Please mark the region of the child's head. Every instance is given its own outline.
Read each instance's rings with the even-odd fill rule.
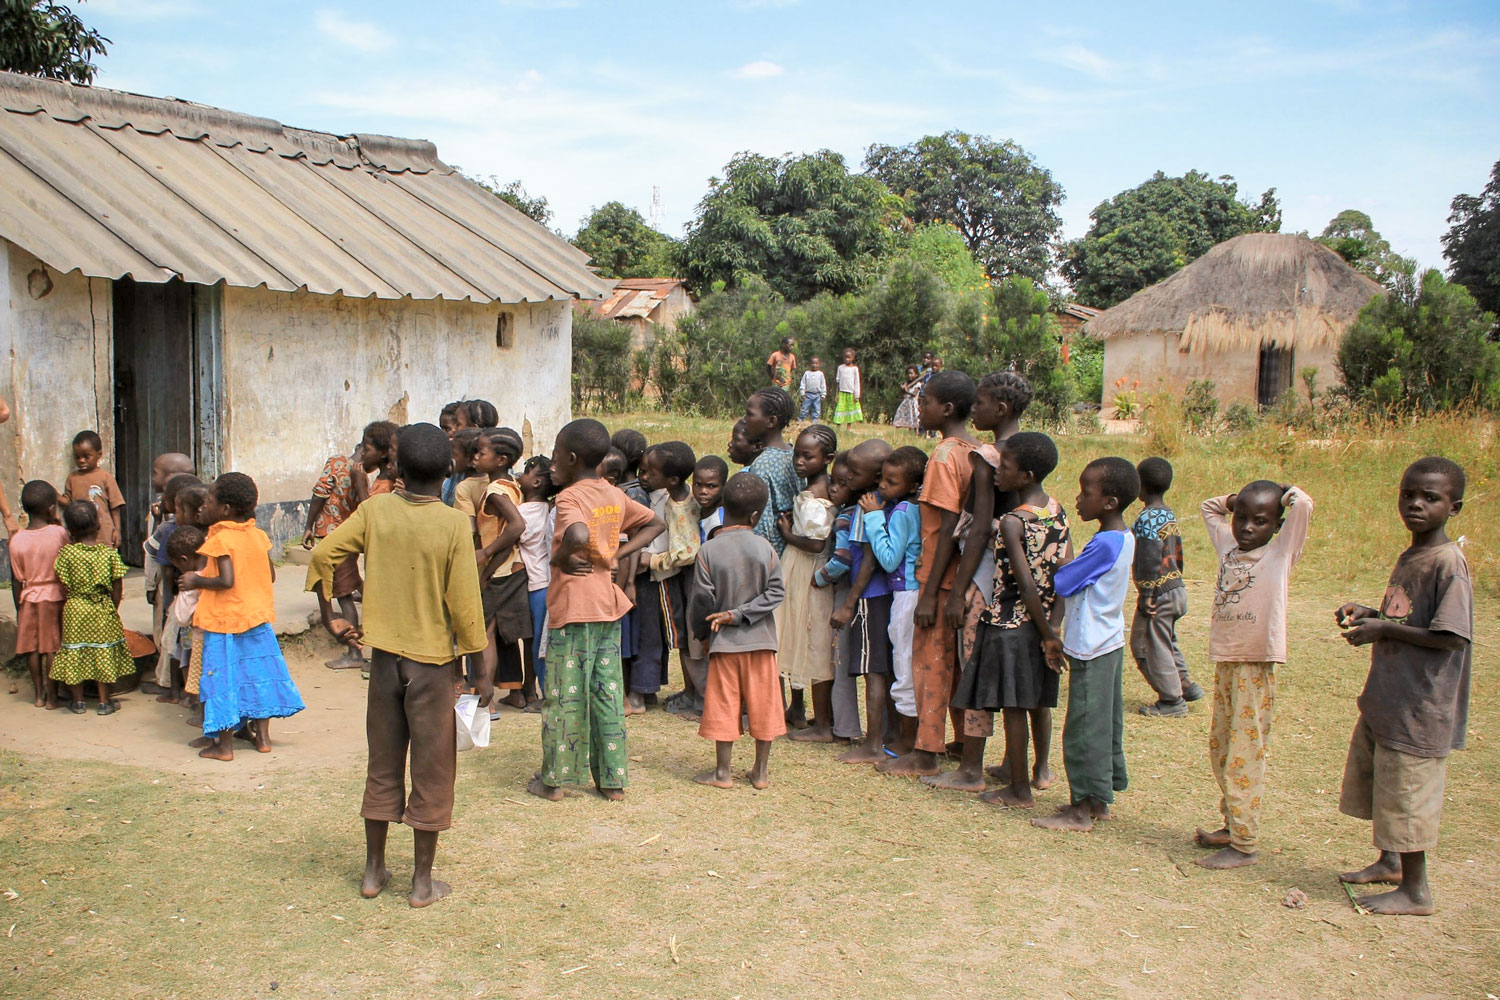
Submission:
[[[966,422],[975,401],[976,387],[973,379],[966,373],[959,371],[950,372],[938,371],[928,378],[923,388],[919,404],[919,420],[921,429],[939,431],[955,423],[960,425]]]
[[[747,401],[744,419],[746,438],[751,441],[763,441],[784,429],[792,418],[794,409],[791,397],[785,390],[775,386],[769,386],[756,391]]]
[[[1052,439],[1044,434],[1036,432],[1019,432],[1006,440],[1001,453],[1001,462],[995,476],[995,487],[1003,491],[1017,491],[1040,485],[1056,467],[1058,460],[1058,452]]]
[[[177,474],[167,480],[162,490],[161,508],[163,515],[175,515],[177,497],[184,488],[202,482],[193,474]]]
[[[930,365],[934,372],[942,372],[944,364],[942,358],[934,354],[931,359]]]
[[[167,556],[173,567],[181,573],[196,572],[205,567],[207,559],[198,552],[205,540],[205,535],[199,528],[189,525],[181,525],[169,537],[166,544]]]
[[[475,456],[474,467],[479,473],[492,477],[505,476],[520,458],[523,448],[523,443],[518,433],[510,428],[489,428],[481,431]]]
[[[923,367],[931,367],[932,361],[935,356],[934,352],[930,350],[925,350],[922,354],[922,363]]]
[[[102,455],[102,441],[98,433],[92,430],[85,430],[76,434],[72,442],[72,450],[76,471],[87,474],[97,469]]]
[[[846,347],[842,353],[842,364],[847,365],[855,364],[856,354],[855,349]]]
[[[448,437],[453,438],[462,427],[458,415],[463,404],[459,400],[445,405],[441,411],[438,425]]]
[[[179,526],[186,525],[201,526],[209,522],[202,521],[202,507],[208,498],[209,490],[204,484],[189,484],[180,489],[175,498],[175,511],[176,521]]]
[[[362,465],[367,472],[374,472],[393,463],[395,459],[396,436],[398,431],[397,425],[390,421],[376,421],[367,425],[362,433],[360,459]]]
[[[175,475],[190,474],[194,473],[194,466],[192,460],[187,455],[180,453],[165,453],[156,457],[153,463],[152,482],[153,490],[159,494],[164,492],[167,481]]]
[[[91,501],[81,500],[68,503],[63,510],[63,521],[71,540],[76,543],[84,543],[91,542],[97,538],[99,531],[99,521],[97,508]]]
[[[892,452],[891,446],[885,441],[878,439],[871,439],[858,443],[846,453],[846,461],[848,468],[848,489],[852,500],[876,487],[879,480],[882,466],[885,460]]]
[[[451,434],[451,460],[453,472],[461,476],[466,476],[474,471],[475,457],[479,446],[481,434],[479,428],[465,427]]]
[[[253,519],[258,501],[258,490],[252,478],[242,473],[230,472],[219,476],[210,488],[209,497],[200,510],[200,520],[208,524],[224,521],[247,521]]]
[[[596,471],[611,448],[609,433],[602,423],[596,420],[585,418],[572,421],[559,430],[553,447],[551,478],[558,490],[564,488],[578,479],[601,474]]]
[[[1140,481],[1136,468],[1127,459],[1116,457],[1103,457],[1090,462],[1079,476],[1080,491],[1076,500],[1077,513],[1083,521],[1095,521],[1111,513],[1122,513],[1140,494]]]
[[[768,489],[763,479],[753,473],[740,472],[730,478],[724,488],[722,497],[725,515],[724,520],[726,525],[753,525],[757,523],[769,499]]]
[[[452,445],[440,428],[428,423],[406,425],[398,430],[396,441],[397,474],[404,482],[407,489],[416,492],[429,492],[422,489],[439,483],[447,474],[452,455]]]
[[[798,477],[804,480],[812,480],[826,473],[829,464],[837,454],[837,435],[831,427],[821,424],[814,424],[801,431],[796,440],[793,453],[793,466]]]
[[[551,499],[555,492],[551,479],[551,457],[544,455],[534,455],[525,462],[521,475],[516,478],[517,484],[521,490],[523,501],[546,501]]]
[[[852,502],[852,495],[849,484],[850,474],[847,452],[839,452],[829,466],[829,475],[828,498],[835,507],[842,508]]]
[[[906,371],[906,381],[909,382],[916,380],[920,375],[920,369],[916,366],[907,366]]]
[[[892,451],[882,464],[879,485],[879,491],[883,500],[888,503],[894,503],[912,496],[920,489],[928,460],[925,452],[915,446],[903,446]]]
[[[468,426],[484,429],[498,426],[498,412],[496,408],[491,402],[481,399],[466,400],[463,405]]]
[[[701,511],[706,514],[718,508],[721,504],[722,491],[728,478],[728,465],[723,459],[715,455],[708,455],[698,459],[693,472],[693,496]]]
[[[28,517],[30,524],[57,524],[57,512],[58,494],[52,485],[44,481],[35,480],[25,483],[22,489],[20,499],[22,508]]]
[[[742,466],[749,466],[764,448],[764,441],[760,439],[752,439],[748,433],[746,420],[742,417],[733,427],[727,450],[730,460]]]
[[[820,357],[814,354],[810,359],[809,366],[812,371],[820,371],[822,368],[822,362]]]
[[[1170,463],[1163,457],[1149,457],[1137,465],[1137,472],[1140,482],[1140,494],[1142,498],[1165,496],[1171,486],[1174,472]]]
[[[647,449],[642,458],[639,477],[642,487],[651,492],[663,489],[673,491],[685,486],[696,465],[696,457],[691,447],[683,441],[669,441],[657,444]]]
[[[596,471],[599,477],[613,485],[617,485],[626,478],[625,473],[627,462],[625,455],[617,448],[611,446],[606,452],[604,458],[597,464]]]
[[[789,336],[782,338],[780,345],[780,350],[785,353],[789,354],[794,351],[796,345],[794,337]]]
[[[645,435],[638,430],[626,428],[614,432],[609,443],[622,454],[625,463],[622,477],[626,479],[636,478],[639,474],[640,464],[648,445]]]
[[[1232,516],[1232,530],[1239,549],[1249,551],[1266,545],[1281,528],[1283,521],[1282,499],[1285,491],[1279,484],[1266,480],[1259,480],[1246,485],[1235,495]]]
[[[984,376],[977,385],[974,405],[972,410],[973,424],[977,430],[994,431],[1009,422],[1018,421],[1034,397],[1034,392],[1029,382],[1015,371],[999,371]]]
[[[1413,463],[1403,472],[1398,498],[1399,512],[1405,525],[1414,535],[1429,535],[1444,528],[1448,519],[1461,511],[1466,487],[1466,476],[1463,468],[1449,459],[1437,456],[1428,456]]]

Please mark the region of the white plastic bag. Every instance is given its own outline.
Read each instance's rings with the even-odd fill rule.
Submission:
[[[456,749],[461,752],[476,748],[486,748],[490,741],[490,721],[488,711],[480,709],[478,696],[473,694],[460,695],[455,705],[457,737]]]

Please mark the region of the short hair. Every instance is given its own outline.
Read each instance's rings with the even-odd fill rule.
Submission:
[[[728,463],[721,457],[717,455],[705,455],[698,459],[693,470],[695,479],[699,471],[712,470],[718,473],[721,483],[728,480]]]
[[[481,428],[495,427],[498,423],[498,412],[495,406],[487,400],[479,399],[472,399],[464,402],[463,407],[469,423],[473,426]]]
[[[739,472],[726,482],[721,500],[727,515],[741,519],[746,518],[757,510],[763,511],[769,499],[767,484],[758,475],[748,472]]]
[[[1005,441],[1003,448],[1014,455],[1019,468],[1032,474],[1036,482],[1040,483],[1056,468],[1058,461],[1058,453],[1055,443],[1048,435],[1038,432],[1018,432]]]
[[[1006,403],[1012,417],[1018,417],[1025,412],[1034,397],[1034,390],[1029,381],[1015,371],[997,371],[984,376],[977,385],[976,392],[983,392],[997,400]]]
[[[176,500],[179,510],[183,505],[196,509],[200,508],[208,495],[208,487],[201,483],[191,484],[179,489]]]
[[[1268,480],[1257,480],[1243,486],[1236,495],[1236,499],[1245,496],[1258,496],[1267,495],[1274,496],[1279,501],[1283,494],[1283,490],[1279,483]]]
[[[366,425],[362,433],[361,441],[368,440],[377,448],[389,454],[395,443],[398,430],[397,425],[390,421],[376,421]]]
[[[939,403],[952,405],[954,417],[959,420],[966,420],[972,409],[976,395],[976,385],[972,377],[966,373],[958,370],[946,370],[934,374],[927,380],[923,388],[923,394],[935,398]]]
[[[183,525],[178,527],[168,536],[166,547],[168,557],[174,559],[189,556],[196,554],[205,541],[205,534],[195,526],[189,525]]]
[[[86,444],[93,448],[96,452],[103,452],[103,447],[102,440],[99,434],[93,430],[84,430],[77,433],[72,440],[72,446],[75,448],[82,444]]]
[[[825,424],[817,423],[806,427],[798,436],[798,441],[803,437],[812,437],[822,450],[825,456],[831,461],[838,451],[838,440],[837,435],[833,428]]]
[[[1462,466],[1451,460],[1441,456],[1428,456],[1411,463],[1403,473],[1403,479],[1407,475],[1417,475],[1436,474],[1444,476],[1449,482],[1451,501],[1459,501],[1463,499],[1466,487],[1466,475]]]
[[[878,438],[873,438],[859,442],[844,453],[846,457],[846,464],[858,460],[862,461],[867,460],[883,463],[893,450],[888,442]]]
[[[1135,466],[1126,459],[1114,456],[1096,458],[1087,464],[1084,472],[1094,471],[1100,473],[1102,491],[1104,495],[1116,498],[1122,511],[1140,497],[1141,482]]]
[[[689,479],[696,465],[696,457],[691,447],[684,441],[666,441],[653,446],[647,450],[656,454],[664,474],[670,477],[675,477],[685,482]]]
[[[609,433],[603,424],[591,418],[580,418],[567,423],[558,433],[558,441],[568,450],[574,453],[581,464],[590,467],[596,467],[603,461],[611,446]]]
[[[397,439],[397,455],[398,475],[411,482],[429,483],[442,479],[450,468],[452,443],[440,428],[430,423],[418,423],[407,425],[399,429]]]
[[[764,414],[775,421],[778,429],[785,428],[794,415],[794,406],[791,396],[782,388],[775,386],[768,386],[754,392],[750,398],[757,403]]]
[[[507,427],[493,427],[482,430],[482,436],[498,453],[508,456],[512,465],[519,461],[524,447],[521,437],[514,429]]]
[[[643,433],[633,428],[623,428],[612,434],[609,444],[621,452],[625,462],[624,471],[628,473],[638,472],[640,462],[648,446],[648,441]]]
[[[1166,458],[1154,456],[1143,460],[1137,467],[1137,473],[1140,481],[1141,493],[1163,495],[1170,489],[1174,476],[1173,467]]]
[[[76,542],[97,535],[100,526],[97,508],[93,502],[85,500],[69,502],[63,509],[63,519],[64,525],[71,539]]]
[[[220,475],[214,482],[211,488],[211,492],[218,503],[223,506],[235,517],[241,520],[248,520],[254,516],[258,500],[258,489],[253,479],[244,473],[229,472]]]
[[[612,473],[617,480],[624,477],[627,467],[627,461],[625,455],[618,449],[611,446],[595,467],[601,477],[607,477]]]
[[[472,463],[479,446],[481,431],[475,427],[465,427],[455,433],[452,439],[452,444],[457,447],[468,462]]]
[[[163,486],[163,501],[170,499],[174,500],[181,490],[187,486],[194,484],[200,484],[201,480],[195,475],[190,473],[183,473],[171,476]]]
[[[38,479],[24,483],[21,493],[20,500],[23,511],[30,517],[39,517],[58,504],[58,494],[52,484]]]
[[[919,448],[910,445],[897,448],[890,453],[884,460],[883,464],[888,464],[900,467],[907,477],[909,483],[915,486],[920,486],[923,480],[928,460],[927,454]]]

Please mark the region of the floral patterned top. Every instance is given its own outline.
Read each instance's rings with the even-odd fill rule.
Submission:
[[[1017,518],[1022,523],[1022,541],[1027,557],[1027,563],[1038,590],[1043,608],[1050,614],[1057,599],[1053,576],[1068,546],[1069,532],[1067,515],[1055,499],[1050,499],[1046,508],[1023,504],[1002,516],[1001,523],[1007,518]],[[1001,628],[1014,629],[1030,621],[1001,531],[996,533],[995,548],[996,568],[992,600],[981,617],[984,623]]]
[[[350,458],[343,456],[334,456],[329,458],[325,464],[322,474],[313,488],[313,496],[323,498],[325,502],[314,525],[314,536],[320,538],[324,537],[344,522],[355,509]]]

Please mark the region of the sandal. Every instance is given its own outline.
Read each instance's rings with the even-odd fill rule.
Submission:
[[[87,711],[87,706],[85,702],[77,701],[69,704],[68,709],[73,714],[85,714]]]
[[[104,702],[100,702],[96,710],[98,715],[103,716],[111,715],[118,711],[120,707],[118,702],[114,701],[108,701]]]

